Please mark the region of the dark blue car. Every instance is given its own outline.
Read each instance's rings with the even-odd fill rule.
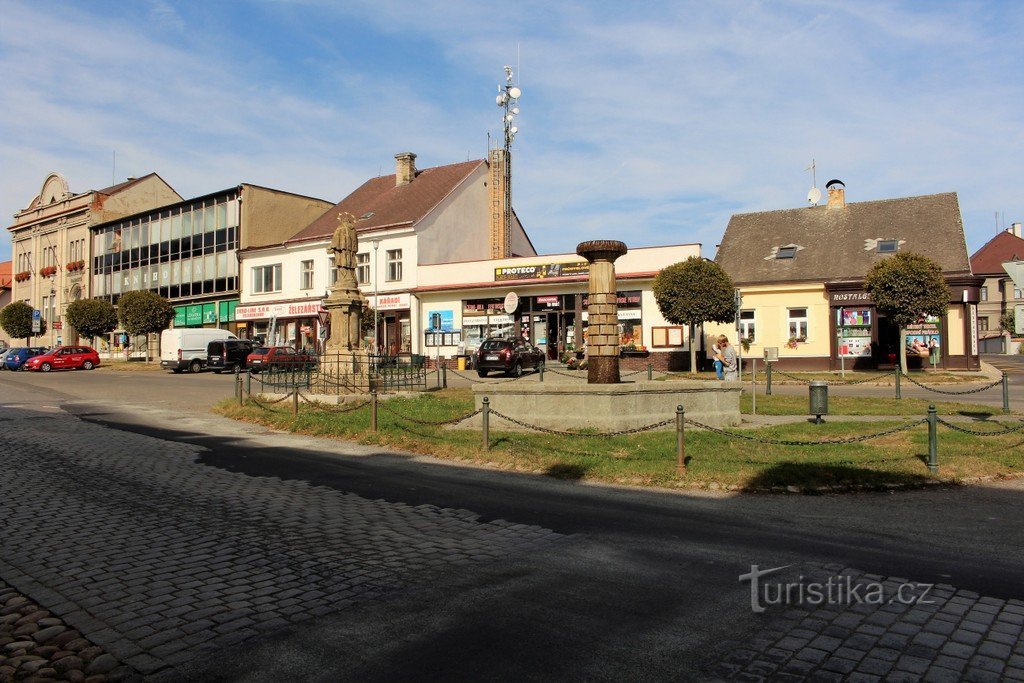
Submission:
[[[17,347],[12,349],[6,356],[4,362],[5,366],[8,370],[15,371],[19,370],[29,358],[44,354],[47,350],[43,347]]]

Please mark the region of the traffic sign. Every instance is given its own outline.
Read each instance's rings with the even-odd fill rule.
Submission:
[[[1024,260],[1016,260],[1002,263],[1002,266],[1014,283],[1015,286],[1020,289],[1024,289]]]

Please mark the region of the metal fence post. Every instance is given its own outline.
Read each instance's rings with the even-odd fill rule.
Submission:
[[[293,417],[297,419],[298,413],[299,395],[299,391],[297,385],[293,388],[292,397],[292,409]]]
[[[898,365],[895,369],[895,399],[901,399],[901,369]]]
[[[934,404],[929,404],[927,419],[928,421],[928,468],[931,473],[936,474],[938,470],[937,439],[937,427],[938,421],[936,408]]]
[[[436,359],[435,364],[435,369],[437,376],[437,388],[440,389],[441,387],[441,378],[440,361]]]
[[[686,473],[685,448],[685,413],[683,405],[677,405],[676,414],[676,431],[677,471],[677,475],[682,476]]]
[[[443,375],[443,388],[447,389],[447,360],[443,365],[442,367]]]
[[[542,382],[544,381],[544,375],[546,363],[547,362],[542,360],[539,364],[538,368],[539,376],[539,381]]]
[[[242,405],[243,401],[243,397],[241,379],[240,373],[235,372],[235,391],[237,400],[239,405]]]
[[[374,433],[378,431],[378,395],[376,389],[371,392],[371,429]]]
[[[653,379],[653,364],[648,362],[647,367],[647,377],[648,381],[652,381]]]
[[[769,361],[765,363],[767,367],[766,372],[766,395],[772,395],[772,362]]]
[[[489,415],[490,409],[489,402],[489,398],[485,396],[482,400],[482,424],[484,449],[488,451],[490,446],[489,431]]]
[[[1008,373],[1004,371],[1002,374],[1002,383],[1003,405],[1003,413],[1010,413],[1008,378]]]
[[[251,384],[252,374],[251,369],[247,368],[246,373],[246,394],[249,399],[251,399]]]

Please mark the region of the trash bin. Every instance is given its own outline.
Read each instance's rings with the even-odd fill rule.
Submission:
[[[457,360],[457,369],[460,371],[466,371],[466,363],[467,359],[466,356],[459,356]]]
[[[809,388],[809,413],[816,416],[815,423],[819,423],[823,422],[822,416],[828,414],[828,385],[826,381],[817,380],[810,382]]]
[[[930,362],[933,368],[936,368],[939,363],[940,355],[940,349],[934,346],[929,349],[929,356]]]

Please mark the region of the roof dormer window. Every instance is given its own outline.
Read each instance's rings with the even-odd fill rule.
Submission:
[[[776,259],[782,260],[783,259],[793,259],[795,256],[797,251],[797,247],[793,246],[788,246],[786,247],[780,247],[776,254]]]
[[[897,253],[899,244],[898,240],[879,240],[877,246],[877,252],[881,254]]]

